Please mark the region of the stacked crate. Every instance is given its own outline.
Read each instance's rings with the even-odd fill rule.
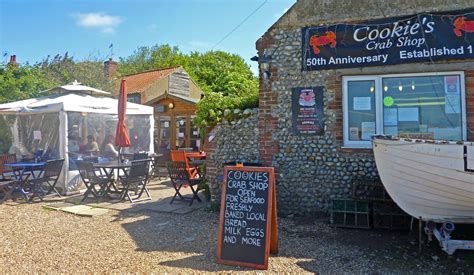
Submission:
[[[332,200],[330,206],[330,224],[337,227],[370,229],[371,228],[397,230],[409,229],[411,217],[404,212],[393,202],[378,178],[356,178],[353,183],[353,195],[351,200]]]
[[[333,200],[330,207],[331,211],[331,225],[338,227],[360,228],[369,229],[370,227],[370,213],[369,204],[365,202],[349,200]]]

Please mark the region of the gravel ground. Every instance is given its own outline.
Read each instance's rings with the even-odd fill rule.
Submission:
[[[209,272],[256,272],[250,269],[216,264],[215,260],[218,219],[218,214],[202,209],[187,215],[165,214],[146,212],[133,213],[129,211],[117,212],[113,211],[101,216],[90,218],[45,209],[39,204],[0,205],[0,272],[24,273],[42,272],[68,273],[87,272],[168,272],[172,273]],[[270,257],[268,272],[323,273],[445,273],[455,273],[474,274],[474,268],[468,264],[474,259],[474,253],[465,251],[457,252],[455,256],[449,259],[434,245],[425,247],[422,255],[416,254],[417,246],[412,236],[405,232],[372,231],[329,228],[322,219],[279,218],[280,253]]]

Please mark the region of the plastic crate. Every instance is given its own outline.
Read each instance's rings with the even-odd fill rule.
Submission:
[[[373,203],[373,218],[374,228],[380,229],[399,230],[410,230],[411,217],[402,210],[394,203],[387,203]]]
[[[369,203],[365,202],[350,200],[332,200],[330,210],[330,225],[337,227],[356,228],[370,229],[370,210]]]

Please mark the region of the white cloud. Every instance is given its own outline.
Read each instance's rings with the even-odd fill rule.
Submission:
[[[122,17],[109,15],[105,13],[77,13],[72,16],[76,19],[76,24],[82,27],[89,28],[95,28],[99,29],[104,33],[110,34],[115,32],[115,30],[123,21]]]

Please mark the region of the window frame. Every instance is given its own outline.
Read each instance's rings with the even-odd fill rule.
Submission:
[[[448,72],[413,73],[371,75],[343,76],[342,98],[343,112],[343,148],[361,148],[363,149],[372,148],[372,141],[353,141],[349,140],[349,121],[348,112],[349,108],[348,103],[348,82],[353,81],[375,81],[375,96],[376,134],[383,134],[383,101],[382,82],[384,78],[407,77],[434,76],[443,76],[456,75],[460,77],[461,107],[461,122],[462,140],[467,141],[467,131],[465,89],[465,76],[464,71],[450,71]]]

